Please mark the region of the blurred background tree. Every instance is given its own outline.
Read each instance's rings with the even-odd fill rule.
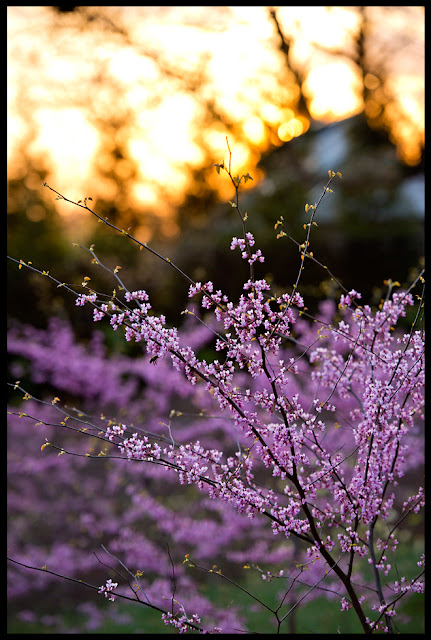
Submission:
[[[9,103],[8,159],[8,253],[50,271],[63,281],[80,283],[83,275],[91,275],[92,285],[109,291],[113,286],[72,242],[94,246],[110,267],[120,265],[129,288],[146,287],[154,297],[154,305],[173,319],[181,308],[186,287],[170,270],[67,203],[57,202],[42,185],[44,180],[67,197],[76,200],[92,195],[95,210],[178,262],[196,279],[210,278],[230,293],[237,291],[245,274],[238,265],[238,257],[227,250],[230,237],[240,230],[227,200],[233,195],[228,179],[216,174],[213,164],[227,159],[226,135],[232,148],[234,173],[249,172],[253,176],[244,193],[243,206],[249,215],[249,226],[267,258],[260,275],[269,275],[279,286],[290,287],[296,275],[299,255],[295,244],[275,240],[274,223],[282,214],[291,235],[302,243],[305,203],[317,201],[329,168],[343,172],[343,179],[321,209],[312,242],[313,253],[350,287],[355,286],[369,296],[385,277],[405,281],[423,254],[423,57],[424,19],[422,7],[50,7],[8,7]],[[11,266],[8,307],[10,319],[44,326],[52,313],[72,318],[84,336],[87,324],[57,289]],[[303,277],[307,293],[317,299],[328,292],[319,285],[323,276],[310,266]]]

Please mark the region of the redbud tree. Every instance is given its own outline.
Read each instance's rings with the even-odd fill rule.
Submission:
[[[364,303],[357,289],[347,290],[311,250],[312,235],[318,232],[318,207],[341,174],[332,171],[317,203],[305,205],[304,237],[300,243],[289,235],[282,218],[274,221],[277,239],[298,252],[298,269],[290,291],[276,294],[260,273],[265,260],[240,205],[239,190],[252,176],[232,174],[230,148],[229,161],[214,165],[218,173],[225,171],[236,193],[230,205],[238,220],[238,232],[228,247],[245,266],[247,277],[235,300],[209,282],[196,282],[167,257],[97,214],[90,206],[90,198],[75,203],[45,184],[59,199],[84,209],[109,228],[168,265],[188,284],[188,300],[177,326],[169,326],[164,316],[153,310],[146,290],[130,291],[116,269],[105,266],[92,245],[88,250],[94,264],[110,272],[116,287],[109,294],[93,290],[89,276],[75,287],[22,259],[10,258],[16,265],[44,276],[76,298],[76,305],[91,309],[94,322],[107,323],[126,340],[143,346],[141,358],[108,353],[98,333],[86,347],[76,342],[71,329],[54,318],[47,332],[21,326],[9,332],[9,353],[22,359],[14,362],[12,388],[26,401],[9,407],[10,435],[16,450],[10,456],[10,594],[15,599],[64,579],[98,594],[115,608],[120,600],[132,601],[159,613],[162,622],[181,632],[235,633],[253,630],[244,611],[234,603],[221,605],[202,591],[202,578],[230,585],[250,603],[272,615],[274,633],[292,630],[293,616],[318,595],[339,603],[339,609],[355,617],[363,633],[398,631],[398,607],[411,596],[423,592],[424,555],[419,552],[406,573],[400,573],[396,560],[411,519],[425,505],[419,470],[423,464],[424,355],[423,305],[424,287],[423,271],[407,288],[386,280],[387,294],[376,309]],[[301,276],[311,260],[337,285],[338,298],[325,300],[312,317],[301,294]],[[52,544],[32,544],[27,521],[38,503],[39,515],[54,512],[51,534],[45,521],[40,525]],[[16,381],[26,367],[33,384],[56,390],[59,395],[39,397]],[[259,592],[250,591],[243,576],[251,571],[262,578]],[[81,610],[91,612],[94,628],[99,623],[97,609],[82,597]],[[65,544],[60,533],[67,521],[72,538],[86,543]],[[105,573],[103,585],[82,579],[102,568]],[[277,603],[268,604],[265,590],[277,583]],[[61,397],[80,397],[81,408],[69,406]],[[85,470],[84,494],[65,489],[78,485]]]

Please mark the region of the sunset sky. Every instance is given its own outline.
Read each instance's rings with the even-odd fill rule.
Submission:
[[[168,207],[180,202],[189,184],[190,170],[226,159],[226,135],[231,143],[236,167],[260,178],[255,169],[262,152],[304,133],[309,126],[308,120],[295,111],[295,87],[279,81],[285,65],[267,7],[82,7],[88,12],[85,20],[75,13],[60,15],[51,7],[8,7],[8,176],[20,176],[19,144],[25,143],[27,153],[50,167],[49,183],[72,199],[103,193],[106,198],[115,187],[95,169],[95,160],[109,173],[109,161],[100,150],[110,145],[110,134],[127,152],[115,169],[131,179],[130,199],[137,205],[160,207],[160,188],[170,189]],[[352,40],[358,29],[358,14],[354,7],[275,7],[283,32],[292,38],[291,61],[304,72],[303,90],[313,119],[328,122],[362,112],[361,79],[351,61],[339,51],[351,52]],[[370,20],[376,57],[386,52],[388,86],[401,111],[393,111],[391,135],[403,161],[415,165],[424,129],[424,18],[423,7],[391,7],[371,7]],[[233,130],[217,121],[202,127],[204,106],[212,101],[219,113],[228,114]],[[138,175],[132,175],[133,161],[139,168]],[[188,77],[200,90],[191,89]],[[376,82],[372,75],[365,82]]]

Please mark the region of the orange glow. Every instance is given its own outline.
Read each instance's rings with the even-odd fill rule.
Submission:
[[[157,196],[154,190],[148,185],[140,183],[134,186],[132,196],[135,201],[139,204],[151,204],[156,205],[157,201]]]
[[[304,132],[304,127],[306,122],[307,122],[305,118],[293,118],[287,122],[281,124],[278,130],[278,135],[281,141],[288,141],[295,137],[302,135]]]
[[[282,110],[274,104],[270,103],[265,103],[261,109],[261,114],[264,119],[268,124],[273,126],[280,122],[282,118]]]
[[[192,97],[182,94],[167,97],[150,119],[147,113],[143,113],[138,118],[140,129],[130,142],[129,147],[132,157],[138,161],[140,173],[146,183],[146,190],[141,190],[141,195],[149,190],[148,182],[168,185],[171,193],[182,193],[187,184],[188,179],[186,174],[178,170],[177,163],[187,163],[192,166],[200,166],[203,160],[203,154],[199,147],[191,142],[190,128],[192,127],[195,106]],[[153,197],[146,201],[151,202]]]
[[[398,154],[404,163],[414,166],[419,162],[421,157],[421,145],[424,145],[424,120],[425,116],[424,111],[425,106],[424,101],[417,98],[417,96],[423,95],[424,88],[423,79],[405,75],[399,75],[392,84],[391,88],[393,93],[397,95],[399,107],[395,109],[391,104],[387,110],[393,126],[391,135],[394,142],[398,144]]]
[[[261,119],[255,116],[250,117],[252,118],[247,119],[243,125],[243,129],[248,139],[251,142],[256,145],[261,145],[265,142],[266,138],[266,133],[264,125]]]
[[[82,112],[75,108],[68,109],[42,109],[37,112],[36,119],[39,130],[39,134],[34,143],[34,150],[43,149],[47,151],[53,164],[60,167],[60,172],[57,181],[58,191],[73,188],[72,194],[80,198],[88,195],[81,192],[85,184],[85,176],[90,170],[91,161],[98,143],[98,132],[86,120]],[[71,185],[70,176],[74,180]]]
[[[347,117],[359,112],[362,107],[362,101],[358,94],[358,80],[353,71],[345,64],[341,62],[334,62],[312,70],[308,76],[304,88],[312,98],[310,108],[312,114],[316,119],[323,120],[332,120]]]
[[[424,86],[416,82],[414,78],[401,76],[395,86],[395,91],[399,92],[399,101],[404,110],[409,116],[415,125],[416,124],[419,128],[424,119],[424,103],[415,99],[415,93],[419,93]]]
[[[322,46],[329,48],[344,46],[346,39],[346,31],[354,29],[357,22],[357,16],[347,7],[312,6],[308,7],[295,7],[302,32],[307,32],[307,36],[309,41],[318,43]]]
[[[367,89],[371,90],[375,90],[380,85],[380,81],[375,75],[367,72],[364,78],[364,84]]]
[[[115,163],[115,175],[126,182],[131,175],[129,192],[132,206],[146,205],[162,216],[168,216],[183,198],[190,183],[190,171],[228,159],[226,135],[230,141],[234,175],[249,171],[255,180],[245,186],[252,189],[260,178],[256,166],[262,153],[307,132],[310,122],[295,111],[300,92],[279,48],[276,31],[265,6],[235,7],[109,7],[95,8],[118,28],[118,32],[102,31],[96,20],[80,23],[79,15],[57,17],[53,7],[8,7],[8,158],[10,175],[21,166],[16,152],[20,141],[29,139],[29,156],[46,155],[52,186],[72,198],[116,196],[117,184],[109,175]],[[345,57],[327,52],[341,50],[350,52],[360,19],[355,7],[276,6],[278,20],[291,42],[289,61],[305,74],[303,89],[312,118],[329,122],[360,113],[363,108],[361,79],[355,65]],[[423,31],[419,14],[414,13],[412,61],[409,69],[396,68],[390,88],[397,99],[397,110],[387,112],[394,140],[405,163],[418,163],[424,127],[423,84],[424,73],[420,66]],[[365,106],[368,116],[377,118],[381,110],[379,100],[385,101],[384,88],[375,74],[367,73],[364,86],[375,93]],[[231,196],[232,184],[215,173],[205,179],[222,197]],[[204,121],[205,100],[213,104],[218,115]],[[393,6],[391,26],[400,30],[404,23]],[[59,210],[69,212],[63,203]],[[161,187],[167,197],[160,198]],[[122,152],[115,156],[116,145]],[[378,35],[379,20],[374,25]],[[132,173],[136,162],[137,176]]]

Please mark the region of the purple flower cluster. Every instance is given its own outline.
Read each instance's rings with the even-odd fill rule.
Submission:
[[[239,247],[241,254],[242,259],[247,260],[251,266],[255,261],[264,262],[264,256],[259,248],[254,254],[248,253],[247,248],[251,247],[255,244],[255,240],[253,234],[247,231],[244,238],[233,237],[231,244],[230,249],[233,250],[237,247]]]
[[[29,378],[33,384],[43,384],[62,398],[60,402],[25,395],[22,410],[10,409],[10,546],[17,556],[37,565],[61,566],[70,575],[100,571],[100,563],[87,552],[102,537],[111,553],[120,555],[127,566],[143,570],[142,588],[150,602],[160,607],[172,597],[172,563],[159,541],[168,537],[177,554],[174,585],[181,594],[181,612],[163,614],[163,621],[182,632],[193,628],[231,632],[244,622],[236,609],[218,608],[200,593],[199,578],[177,562],[180,555],[189,554],[197,561],[247,562],[249,566],[267,565],[262,578],[278,578],[282,592],[300,593],[305,566],[310,597],[318,597],[321,587],[339,600],[343,611],[354,609],[365,632],[375,629],[390,630],[400,595],[424,590],[420,573],[394,578],[388,554],[397,553],[397,531],[410,513],[417,513],[425,501],[421,485],[410,491],[401,479],[413,476],[423,464],[422,425],[424,406],[424,333],[415,326],[404,332],[397,328],[415,301],[410,291],[396,290],[376,309],[360,304],[361,296],[355,289],[341,295],[338,305],[327,299],[312,322],[305,318],[303,297],[296,291],[273,296],[266,280],[255,279],[252,271],[237,300],[232,300],[211,282],[191,284],[188,298],[199,296],[201,309],[189,307],[183,327],[168,327],[165,316],[154,313],[146,291],[125,292],[123,299],[116,296],[107,302],[92,291],[77,296],[76,305],[92,305],[94,321],[108,320],[114,331],[124,331],[125,340],[142,344],[143,355],[134,358],[108,353],[99,334],[85,347],[74,340],[72,330],[54,319],[47,333],[24,327],[9,332],[13,379]],[[11,600],[45,587],[54,577],[42,574],[30,584],[22,570],[14,569],[10,583]],[[264,260],[260,250],[251,253],[255,238],[248,232],[230,242],[251,265]],[[49,455],[39,447],[42,441],[71,456]],[[29,534],[29,517],[42,525],[35,542]],[[118,585],[109,578],[99,592],[113,600],[112,589]],[[214,357],[203,356],[203,348],[213,342]],[[126,593],[126,585],[119,585],[115,593]],[[91,467],[89,457],[99,458]],[[79,401],[79,411],[70,407]]]

